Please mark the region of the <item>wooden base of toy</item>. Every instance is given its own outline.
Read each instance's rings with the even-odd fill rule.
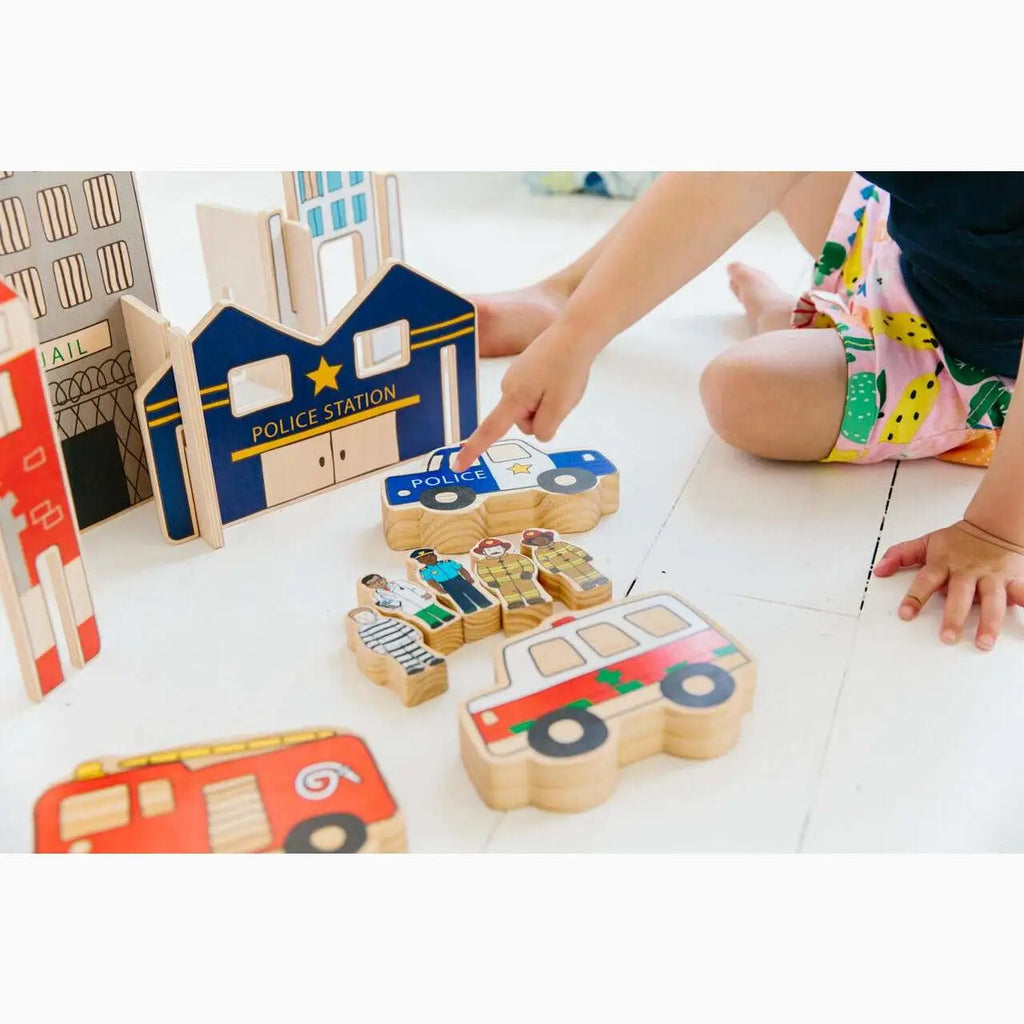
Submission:
[[[372,651],[361,642],[356,623],[347,619],[347,634],[348,646],[355,656],[360,671],[375,684],[384,686],[396,693],[406,707],[412,707],[447,692],[448,688],[447,664],[443,661],[438,665],[426,667],[416,673],[409,673],[392,657]]]
[[[492,608],[479,610],[471,614],[463,614],[463,621],[464,639],[467,644],[481,640],[500,631],[502,627],[501,607],[496,602]]]
[[[542,604],[528,605],[512,609],[502,608],[502,631],[505,636],[511,637],[537,627],[553,614],[553,603],[549,601]]]
[[[483,729],[497,730],[500,719],[496,711],[470,709],[493,694],[483,694],[459,707],[460,754],[468,774],[483,801],[493,809],[507,810],[529,805],[560,812],[579,812],[604,802],[615,789],[619,768],[662,752],[689,759],[708,759],[724,755],[737,743],[742,717],[752,706],[756,682],[756,662],[719,627],[673,595],[645,595],[595,609],[559,629],[541,628],[505,644],[496,652],[496,676],[511,693],[506,706],[489,701],[513,726],[484,740]],[[623,631],[632,609],[651,610],[661,597],[674,610],[688,611],[686,640],[651,639],[640,655],[622,652],[617,662],[599,659],[572,667],[572,679],[593,696],[544,709],[543,690],[527,680],[523,714],[542,711],[535,719],[520,723],[505,710],[515,698],[515,683],[508,683],[508,665],[531,666],[537,659],[505,656],[512,646],[525,644],[531,649],[583,634],[588,628],[613,628]],[[687,642],[721,644],[695,663],[687,663],[682,645]],[[728,695],[717,704],[699,707],[702,693],[712,693],[717,685]],[[620,686],[611,681],[623,674],[641,676],[641,681]],[[678,663],[659,668],[659,648],[673,660],[682,653]],[[568,685],[566,680],[553,673],[552,689]],[[609,700],[596,692],[607,685]],[[691,701],[690,707],[677,703],[680,698]],[[695,615],[702,628],[692,628]],[[596,683],[588,679],[596,670]],[[576,654],[584,649],[577,641]]]
[[[530,527],[548,528],[564,534],[584,533],[595,528],[603,516],[614,513],[619,508],[619,477],[617,473],[600,478],[596,488],[577,494],[554,494],[535,490],[489,495],[472,507],[462,511],[434,511],[418,505],[393,508],[382,494],[382,518],[386,542],[393,550],[409,550],[421,546],[430,547],[443,554],[467,553],[481,538],[519,533]]]

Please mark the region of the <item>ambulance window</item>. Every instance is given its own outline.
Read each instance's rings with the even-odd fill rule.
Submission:
[[[564,638],[554,638],[533,645],[530,649],[530,653],[539,672],[546,677],[583,665],[584,660],[575,648]]]
[[[626,616],[627,621],[637,626],[652,636],[659,638],[687,628],[691,625],[668,608],[662,605],[658,605]]]
[[[145,818],[155,817],[173,812],[175,808],[172,787],[170,781],[163,779],[147,780],[139,784],[138,793],[141,814]]]
[[[585,642],[601,657],[610,657],[637,645],[636,641],[619,628],[609,623],[599,623],[599,624],[578,630],[578,635]]]
[[[514,442],[505,442],[490,447],[487,451],[487,455],[492,462],[505,462],[517,459],[530,458],[530,453],[525,450],[522,445]]]
[[[96,833],[126,826],[130,820],[129,788],[127,784],[120,784],[66,797],[61,803],[59,811],[60,836],[62,841],[68,842]]]
[[[283,354],[235,367],[228,372],[227,379],[231,410],[235,417],[241,417],[281,403],[291,401],[293,397],[292,380],[288,355]],[[202,396],[204,407],[209,407],[219,401],[215,393]],[[221,391],[220,400],[224,397]]]

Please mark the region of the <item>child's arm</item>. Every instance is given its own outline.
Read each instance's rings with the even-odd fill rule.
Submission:
[[[609,342],[710,265],[769,213],[804,173],[664,173],[628,211],[557,319],[515,360],[503,379],[501,400],[452,461],[452,468],[461,472],[513,425],[545,442],[551,439],[560,423],[582,397],[593,360]]]
[[[901,569],[921,566],[900,607],[901,618],[913,619],[932,596],[947,586],[945,609],[941,629],[942,640],[952,643],[959,639],[965,621],[976,596],[982,607],[975,643],[982,649],[991,649],[1002,626],[1008,604],[1024,606],[1024,398],[1013,399],[992,461],[961,523],[890,548],[875,567],[875,575],[888,576]],[[1024,352],[1018,379],[1024,376]]]

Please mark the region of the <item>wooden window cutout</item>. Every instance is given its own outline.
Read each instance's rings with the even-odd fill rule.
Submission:
[[[88,835],[123,827],[129,824],[130,818],[129,786],[123,783],[69,796],[61,802],[59,811],[60,837],[63,842],[70,842]]]
[[[565,639],[561,637],[545,640],[530,647],[530,654],[539,672],[546,677],[584,665],[585,661],[576,649]]]
[[[233,368],[227,374],[232,414],[236,417],[241,417],[278,404],[291,401],[293,397],[292,378],[288,356],[282,354]]]
[[[403,319],[371,330],[358,333],[354,336],[356,351],[356,374],[361,379],[399,369],[409,364],[411,356],[408,321]]]
[[[637,645],[636,641],[619,628],[611,623],[598,623],[598,624],[578,630],[578,636],[602,658],[614,656]]]
[[[688,628],[690,624],[668,608],[662,605],[652,607],[627,615],[626,620],[635,625],[650,635],[659,638]]]

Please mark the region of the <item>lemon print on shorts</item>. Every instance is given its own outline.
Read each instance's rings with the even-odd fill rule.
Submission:
[[[848,293],[853,295],[864,276],[863,265],[863,253],[867,219],[861,209],[859,224],[854,236],[849,254],[843,266],[842,275],[843,283]]]
[[[895,444],[906,444],[913,440],[922,425],[935,406],[940,389],[939,374],[945,369],[940,361],[933,372],[921,375],[910,382],[883,428],[879,440],[883,442]]]
[[[923,350],[935,350],[939,345],[928,323],[912,313],[892,313],[879,309],[872,309],[871,314],[871,325],[875,334],[883,334],[899,343],[911,348]]]

